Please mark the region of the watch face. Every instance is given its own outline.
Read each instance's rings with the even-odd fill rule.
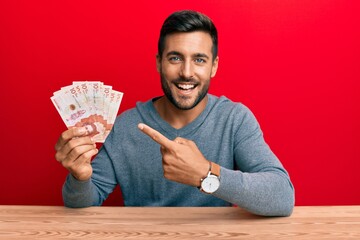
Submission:
[[[211,175],[207,177],[202,181],[201,186],[202,190],[207,193],[212,193],[216,191],[219,187],[220,183],[219,178],[213,175]]]

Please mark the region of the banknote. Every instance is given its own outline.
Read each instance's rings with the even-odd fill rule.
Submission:
[[[111,130],[116,118],[123,97],[123,93],[112,89],[112,86],[106,85],[100,81],[74,81],[71,85],[63,87],[59,90],[53,93],[53,96],[50,98],[66,126],[67,128],[85,126],[91,134],[90,134],[96,142],[104,142],[106,138]]]

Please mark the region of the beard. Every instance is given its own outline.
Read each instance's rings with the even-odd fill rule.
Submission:
[[[191,97],[187,96],[179,96],[179,99],[176,99],[173,94],[170,87],[169,83],[163,74],[161,72],[161,83],[162,89],[164,93],[167,98],[174,106],[180,110],[189,110],[193,108],[199,104],[204,98],[207,95],[210,83],[210,78],[208,79],[199,91],[194,101],[191,102]],[[200,86],[197,81],[195,81],[192,79],[178,78],[174,80],[173,79],[172,83],[189,83],[194,84],[196,89]]]

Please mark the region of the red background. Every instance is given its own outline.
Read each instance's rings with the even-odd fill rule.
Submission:
[[[213,19],[219,31],[219,70],[212,82],[210,92],[216,95],[225,95],[235,101],[242,102],[252,109],[261,124],[265,138],[289,172],[296,189],[296,205],[337,205],[360,204],[360,150],[358,146],[360,131],[360,96],[360,27],[359,20],[360,4],[354,0],[281,0],[257,1],[253,0],[203,1],[128,1],[33,1],[8,1],[0,2],[0,25],[1,133],[0,204],[62,205],[61,188],[67,172],[54,159],[54,144],[65,126],[49,99],[53,92],[75,80],[100,80],[125,93],[120,112],[133,107],[135,103],[162,94],[155,62],[159,30],[164,19],[174,10],[185,9],[194,9],[205,13]],[[120,191],[118,190],[106,201],[106,205],[122,205]]]

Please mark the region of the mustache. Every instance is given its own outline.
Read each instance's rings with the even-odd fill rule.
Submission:
[[[171,82],[178,84],[183,83],[189,83],[194,85],[198,84],[198,80],[197,82],[194,78],[184,78],[180,77],[176,79]]]

